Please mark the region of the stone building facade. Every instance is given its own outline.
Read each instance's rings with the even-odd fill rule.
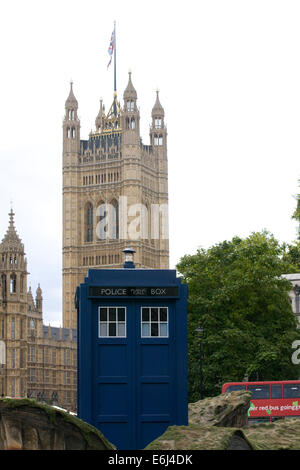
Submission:
[[[144,145],[140,135],[140,113],[137,104],[137,94],[129,74],[128,84],[123,95],[123,106],[120,105],[115,91],[112,105],[107,113],[101,99],[100,108],[95,123],[95,130],[90,132],[88,140],[80,140],[80,121],[78,117],[78,103],[74,95],[72,83],[65,105],[65,117],[63,123],[63,327],[68,328],[76,328],[76,312],[74,306],[75,288],[82,282],[89,268],[122,268],[122,250],[128,246],[135,250],[135,264],[137,268],[146,268],[167,269],[169,265],[168,208],[167,132],[164,120],[164,110],[161,105],[158,91],[152,111],[152,122],[150,128],[150,145]]]
[[[291,282],[293,287],[289,294],[289,296],[292,308],[297,320],[298,328],[300,328],[300,273],[295,273],[291,274],[284,274],[284,277]]]
[[[67,408],[72,410],[76,410],[77,390],[76,374],[77,370],[77,330],[50,327],[43,324],[43,303],[42,291],[39,285],[34,298],[30,287],[27,289],[27,261],[25,257],[24,246],[16,231],[14,224],[14,214],[11,209],[8,230],[0,245],[0,392],[0,396],[23,397],[31,397]]]

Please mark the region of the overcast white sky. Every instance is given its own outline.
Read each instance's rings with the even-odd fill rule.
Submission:
[[[44,322],[59,325],[61,321],[62,224],[61,220],[62,188],[62,121],[71,78],[79,105],[82,139],[86,139],[95,122],[101,96],[108,109],[113,99],[113,67],[107,71],[109,41],[115,19],[117,24],[117,87],[120,101],[128,79],[128,70],[132,69],[132,80],[138,94],[143,142],[148,145],[150,119],[156,88],[160,89],[160,99],[165,111],[168,135],[170,225],[170,268],[174,267],[182,255],[195,253],[199,246],[207,247],[236,235],[246,237],[253,231],[268,230],[281,241],[292,242],[296,237],[296,223],[290,219],[296,204],[294,197],[298,191],[300,139],[300,2],[296,0],[186,0],[116,1],[16,0],[1,3],[0,146],[1,183],[0,188],[0,238],[4,237],[8,224],[8,214],[12,198],[17,230],[25,245],[30,275],[29,281],[34,292],[40,281],[44,298]]]

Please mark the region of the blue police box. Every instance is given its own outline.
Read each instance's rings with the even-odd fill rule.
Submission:
[[[142,449],[161,434],[171,425],[188,425],[187,361],[187,286],[181,283],[174,270],[134,269],[133,259],[124,263],[124,269],[90,269],[84,282],[77,288],[76,299],[78,326],[78,417],[98,428],[111,443],[121,450]],[[134,250],[127,249],[125,256]]]

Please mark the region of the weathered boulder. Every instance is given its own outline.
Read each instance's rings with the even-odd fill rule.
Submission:
[[[165,433],[147,446],[145,450],[253,450],[252,446],[241,430],[232,428],[192,424],[188,426],[170,426]]]
[[[285,418],[287,419],[278,420],[272,423],[252,425],[243,429],[244,434],[253,447],[254,449],[273,450],[300,450],[300,419],[294,418]]]
[[[0,400],[0,450],[114,450],[115,448],[102,434],[99,430],[79,419],[75,416],[61,410],[35,401],[30,399],[13,399],[5,398]]]
[[[246,424],[247,413],[250,403],[251,393],[241,391],[206,399],[189,405],[189,426],[171,426],[159,437],[147,446],[145,450],[300,450],[300,419],[286,419],[273,422],[249,426],[241,427]]]
[[[159,450],[191,450],[195,449],[202,450],[252,450],[253,446],[247,438],[243,430],[237,429],[242,427],[246,424],[247,412],[250,406],[251,393],[244,391],[238,391],[228,394],[224,394],[189,404],[189,426],[170,426],[165,433],[147,446],[146,449]]]
[[[236,391],[228,394],[224,394],[214,397],[205,399],[189,404],[189,424],[196,424],[229,427],[242,427],[246,425],[247,416],[247,412],[250,406],[251,392],[243,391]]]

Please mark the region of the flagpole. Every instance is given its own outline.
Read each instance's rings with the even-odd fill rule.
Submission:
[[[116,21],[114,21],[114,87],[115,97],[116,95],[117,90],[116,81]]]

